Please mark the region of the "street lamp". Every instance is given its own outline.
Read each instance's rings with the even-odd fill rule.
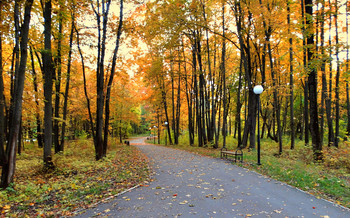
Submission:
[[[258,95],[258,127],[257,140],[258,144],[257,155],[257,164],[260,165],[261,165],[260,158],[260,125],[259,120],[260,104],[260,95],[263,91],[263,87],[261,85],[257,85],[253,88],[253,92],[257,95]]]
[[[149,127],[150,135],[150,139],[149,137],[150,141],[152,137],[152,129],[153,128]]]
[[[157,127],[158,126],[153,126],[154,129],[154,145],[155,143],[156,130],[155,130]]]
[[[165,130],[165,145],[167,145],[167,136],[166,129]],[[167,127],[168,123],[166,120],[164,123],[165,128],[168,128]]]

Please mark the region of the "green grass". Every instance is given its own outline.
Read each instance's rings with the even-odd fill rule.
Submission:
[[[95,161],[92,140],[81,139],[67,143],[64,153],[54,155],[53,160],[56,167],[54,171],[44,171],[42,160],[42,149],[37,148],[34,144],[26,144],[22,155],[17,156],[16,175],[13,184],[5,190],[0,191],[0,210],[1,214],[7,217],[40,216],[69,216],[75,210],[86,208],[90,205],[108,197],[119,193],[126,189],[141,183],[148,178],[148,167],[146,157],[132,146],[119,145],[112,142],[109,148],[107,157],[100,161]]]
[[[311,146],[307,146],[301,141],[297,141],[294,150],[290,150],[290,144],[287,144],[288,139],[284,137],[283,155],[278,155],[278,143],[268,139],[261,140],[261,161],[262,165],[257,165],[257,154],[256,150],[252,150],[244,149],[244,163],[240,165],[277,180],[281,181],[305,191],[318,197],[327,199],[342,205],[346,207],[350,207],[350,142],[342,142],[339,149],[325,147],[323,153],[324,161],[316,163],[313,160],[313,154]],[[217,158],[220,157],[220,149],[222,146],[222,137],[219,143],[219,149],[214,149],[210,146],[205,147],[189,146],[188,140],[188,136],[184,135],[180,139],[179,145],[168,145],[168,146],[189,151],[200,154]],[[237,141],[232,136],[227,138],[227,149],[237,149]]]

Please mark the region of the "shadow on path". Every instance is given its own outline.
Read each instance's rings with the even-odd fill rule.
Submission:
[[[282,183],[237,166],[223,160],[201,156],[184,151],[144,143],[144,137],[130,140],[131,145],[135,146],[147,155],[150,159],[150,164],[154,173],[152,182],[127,192],[108,202],[86,211],[77,217],[107,216],[116,217],[224,217],[324,217],[338,218],[350,217],[350,210],[313,196]]]

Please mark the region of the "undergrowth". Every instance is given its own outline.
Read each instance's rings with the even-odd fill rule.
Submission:
[[[16,168],[16,172],[13,184],[5,190],[0,191],[0,207],[1,215],[6,217],[41,216],[52,216],[56,217],[63,216],[70,216],[76,210],[87,208],[91,205],[102,200],[115,195],[128,188],[135,186],[148,178],[147,158],[132,146],[119,145],[113,142],[108,147],[107,157],[100,161],[96,161],[94,157],[94,147],[91,140],[83,139],[68,142],[63,153],[55,154],[53,158],[55,169],[51,171],[47,171],[43,169],[42,156],[42,149],[35,147],[34,144],[26,144],[25,149],[22,154],[17,156]]]

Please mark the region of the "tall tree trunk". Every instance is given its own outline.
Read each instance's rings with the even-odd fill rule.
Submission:
[[[162,99],[164,107],[165,114],[166,118],[166,122],[169,124],[169,119],[167,103],[166,99],[165,84],[165,78],[163,78],[165,77],[161,78],[162,86],[162,92],[161,90],[162,95]],[[171,135],[170,126],[170,125],[167,125],[168,136],[170,145],[172,145],[173,144]]]
[[[116,63],[120,42],[120,38],[122,33],[123,17],[123,0],[121,0],[120,5],[119,23],[118,28],[116,42],[112,60],[112,66],[107,88],[105,107],[105,118],[104,137],[103,152],[103,156],[106,156],[107,152],[108,131],[109,124],[110,106],[110,99],[111,91],[113,80],[115,73]]]
[[[240,59],[239,77],[239,83],[237,93],[237,99],[236,112],[236,116],[237,130],[238,134],[237,137],[238,147],[241,147],[242,142],[241,133],[241,105],[242,107],[240,96],[241,96],[242,82],[242,69],[243,71],[242,64],[242,59]]]
[[[35,64],[33,52],[34,52],[32,46],[30,48],[30,52],[32,68],[33,83],[34,89],[35,94],[34,94],[36,106],[36,125],[38,146],[39,148],[43,148],[43,141],[42,126],[41,128],[42,122],[40,116],[40,105],[38,97],[39,91],[38,93],[38,89],[37,74],[35,68]]]
[[[215,142],[213,146],[213,148],[217,149],[218,147],[218,141],[216,138],[216,132],[219,130],[216,130],[216,118],[217,110],[218,98],[214,97],[217,96],[219,94],[218,90],[216,84],[215,86],[216,80],[215,71],[212,72],[211,87],[211,100],[212,98],[211,107],[211,126],[210,126],[212,134],[213,139],[213,141],[215,136]],[[216,42],[214,47],[213,62],[213,69],[216,69],[216,53],[217,49]],[[216,41],[216,36],[215,38],[215,43]]]
[[[68,59],[66,77],[66,83],[64,96],[63,115],[63,120],[61,132],[61,140],[60,145],[62,148],[63,151],[64,149],[65,137],[67,121],[67,111],[68,103],[69,91],[70,81],[71,61],[72,51],[74,32],[75,14],[74,9],[75,11],[75,5],[73,5],[73,10],[72,15],[70,36],[69,43],[69,48]]]
[[[223,127],[222,131],[223,139],[223,146],[225,149],[226,145],[227,127],[227,120],[228,108],[227,99],[226,80],[226,70],[225,66],[226,52],[225,32],[225,1],[222,1],[222,23],[223,39],[222,46],[221,67],[223,86]]]
[[[280,111],[280,106],[277,95],[277,86],[276,81],[277,79],[275,73],[274,64],[275,64],[273,60],[272,53],[271,45],[269,39],[270,33],[266,33],[266,37],[267,39],[269,56],[270,62],[271,74],[273,90],[273,94],[274,102],[273,104],[276,117],[277,121],[277,134],[279,146],[279,154],[282,154],[283,149],[282,146],[282,132],[281,128]]]
[[[295,145],[295,141],[294,114],[294,87],[293,76],[294,72],[293,67],[293,40],[290,29],[291,22],[290,15],[291,17],[290,7],[290,3],[288,0],[287,7],[288,13],[287,17],[288,25],[289,47],[289,57],[290,83],[290,119],[291,139],[291,149],[294,149]]]
[[[62,5],[60,5],[60,8],[58,14],[59,30],[58,34],[57,51],[57,55],[55,58],[55,67],[57,71],[57,75],[55,77],[55,101],[54,110],[53,139],[55,149],[55,153],[61,152],[64,150],[63,149],[60,144],[59,135],[59,127],[60,105],[61,84],[62,64],[62,49],[63,27],[63,17],[62,13],[63,13]]]
[[[100,4],[99,0],[97,6],[98,6],[97,11],[94,7],[93,3],[91,2],[93,8],[97,19],[98,33],[98,50],[96,75],[97,81],[96,92],[97,90],[96,111],[96,131],[95,150],[95,154],[96,160],[102,159],[105,155],[104,149],[103,134],[103,113],[105,100],[104,89],[105,71],[104,67],[104,63],[106,51],[107,25],[108,21],[108,17],[110,6],[111,0],[103,0],[101,6],[102,4],[102,8],[100,12]],[[102,17],[102,29],[101,26],[101,15]],[[102,32],[102,38],[101,35],[101,30]]]
[[[201,125],[200,106],[200,102],[198,89],[197,72],[197,62],[196,53],[198,52],[197,47],[197,37],[195,33],[194,34],[194,42],[192,46],[192,62],[193,70],[192,68],[193,80],[193,86],[195,101],[195,111],[197,130],[198,146],[201,147],[203,146],[202,136]]]
[[[89,120],[91,131],[94,141],[95,151],[97,150],[96,136],[95,129],[94,125],[93,120],[91,109],[90,99],[88,95],[87,88],[86,76],[85,69],[84,59],[83,54],[80,47],[80,38],[78,30],[74,26],[77,36],[77,45],[81,60],[82,65],[83,79],[84,89],[84,93],[87,103],[88,112],[89,116]]]
[[[19,67],[18,72],[16,76],[16,80],[17,84],[15,84],[16,89],[14,93],[14,104],[13,111],[11,119],[11,125],[9,131],[9,138],[8,143],[6,149],[6,156],[7,162],[3,165],[2,170],[1,184],[0,187],[5,188],[13,181],[15,171],[16,159],[16,151],[19,135],[21,119],[22,109],[22,101],[24,86],[27,57],[28,52],[27,51],[28,38],[29,28],[30,19],[33,0],[27,0],[25,5],[25,9],[23,23],[21,27],[21,31],[20,36],[21,39],[20,44],[21,54]]]
[[[317,88],[317,72],[314,66],[312,66],[313,56],[314,54],[312,48],[314,45],[314,34],[312,25],[313,25],[312,19],[313,11],[313,0],[305,0],[305,12],[310,18],[306,20],[307,30],[307,57],[309,69],[308,80],[309,91],[310,107],[310,129],[312,140],[312,144],[314,155],[316,161],[322,159],[322,145],[320,139],[320,134],[318,121]]]
[[[2,45],[2,36],[3,32],[0,32],[0,166],[2,166],[7,162],[6,158],[5,149],[5,109],[5,102],[4,89],[3,72]],[[3,5],[3,3],[1,0],[0,5],[0,25],[4,24],[3,23],[2,16]]]
[[[249,148],[254,149],[255,149],[255,139],[256,121],[257,101],[257,96],[258,95],[254,94],[253,89],[251,86],[250,89],[248,91],[248,96],[249,94],[248,101],[248,114],[245,124],[242,142],[242,146],[245,147],[247,146],[248,142],[248,135],[249,137],[250,144]]]
[[[304,141],[305,139],[305,144],[308,144],[309,142],[309,104],[308,106],[309,99],[308,80],[309,79],[305,78],[304,83],[304,135],[305,133]],[[302,18],[302,24],[303,40],[303,61],[304,69],[306,69],[307,65],[307,60],[306,43],[306,39],[307,35],[305,25],[306,27],[306,21],[307,19],[305,15],[306,1],[307,0],[301,0]]]
[[[170,63],[170,68],[171,86],[171,102],[172,106],[171,108],[172,116],[172,120],[171,124],[172,130],[174,134],[174,139],[176,145],[176,136],[175,129],[176,123],[175,106],[175,96],[174,79],[174,69],[173,64],[174,62],[173,57],[172,50],[170,50],[170,54],[171,58]]]
[[[179,142],[180,126],[180,122],[181,104],[181,65],[179,60],[178,65],[178,80],[177,95],[176,112],[176,118],[175,135],[175,144],[178,144]],[[180,60],[180,48],[178,51],[178,56]]]
[[[244,70],[245,74],[245,81],[247,85],[248,89],[248,113],[245,119],[245,123],[242,142],[242,147],[246,147],[248,143],[248,136],[250,140],[250,148],[255,148],[256,111],[257,101],[257,96],[254,94],[252,84],[252,70],[251,51],[249,39],[249,35],[246,30],[243,29],[244,27],[248,29],[253,25],[251,23],[252,15],[248,10],[248,22],[246,25],[244,22],[244,17],[243,12],[240,1],[235,1],[235,13],[238,36],[241,53],[241,58],[243,61]]]
[[[51,15],[52,7],[51,0],[46,0],[44,7],[44,21],[45,19],[44,26],[44,51],[42,51],[43,64],[44,84],[44,96],[45,100],[44,117],[44,153],[43,158],[45,167],[49,168],[53,168],[51,146],[52,148],[52,104],[53,74],[54,70],[52,58],[51,41]]]
[[[324,56],[325,56],[324,39],[324,23],[325,19],[324,14],[325,13],[324,10],[325,1],[323,0],[321,2],[322,6],[321,7],[320,21],[321,23],[320,32],[320,39],[321,59],[321,65],[322,83],[321,101],[320,116],[320,126],[321,134],[320,139],[322,144],[323,144],[324,132],[324,121],[325,107],[325,102],[327,89],[327,85],[325,68],[326,64],[325,62],[326,60]]]
[[[206,144],[207,144],[207,140],[205,126],[205,100],[204,96],[205,88],[205,83],[202,59],[201,42],[199,38],[200,33],[198,32],[197,31],[196,42],[197,42],[196,51],[198,61],[199,73],[199,118],[198,118],[200,122],[198,124],[199,129],[198,130],[200,133],[198,137],[200,136],[201,138],[201,143],[198,145],[202,146]]]
[[[189,142],[191,146],[194,144],[194,134],[193,121],[192,110],[193,108],[192,91],[189,89],[188,84],[189,83],[187,75],[187,68],[186,61],[184,61],[184,66],[185,84],[186,96],[188,112],[188,126]],[[182,53],[185,60],[186,55],[185,57],[184,43],[182,38]],[[192,81],[191,84],[193,83]]]
[[[339,144],[339,122],[340,118],[339,93],[339,88],[340,70],[339,51],[339,45],[338,26],[338,0],[336,0],[335,3],[335,10],[336,10],[334,14],[335,22],[335,30],[336,50],[336,54],[335,52],[336,58],[336,75],[335,94],[335,108],[336,112],[335,119],[335,137],[334,146],[338,148]]]
[[[214,92],[214,88],[212,70],[210,55],[209,38],[209,32],[208,28],[205,28],[206,38],[206,51],[207,55],[208,73],[209,85],[208,90],[208,94],[206,99],[207,113],[207,131],[208,143],[212,143],[214,139],[214,133],[215,131],[213,127],[213,122],[215,122],[215,118],[211,117],[215,114],[215,108],[213,107],[214,97],[213,99]],[[205,9],[205,5],[203,1],[201,1],[203,13],[203,17],[207,27],[208,25],[207,17]],[[210,100],[210,93],[212,94],[212,98]],[[210,104],[211,106],[211,111],[210,108]]]
[[[333,80],[332,56],[332,13],[329,13],[329,88],[328,95],[326,98],[326,112],[328,127],[328,146],[334,145],[334,139],[335,141],[334,135],[332,113],[332,78]],[[331,0],[329,0],[330,10],[332,10],[331,4]]]
[[[8,126],[12,126],[11,125],[12,120],[9,119],[11,118],[13,112],[15,91],[16,87],[15,86],[17,82],[16,81],[17,77],[16,76],[18,73],[20,61],[20,26],[19,19],[20,21],[19,15],[20,17],[19,6],[19,1],[15,0],[14,7],[14,18],[15,34],[14,32],[15,37],[14,42],[15,40],[15,45],[14,47],[12,60],[11,69],[11,77],[10,98],[10,109],[8,117]]]

